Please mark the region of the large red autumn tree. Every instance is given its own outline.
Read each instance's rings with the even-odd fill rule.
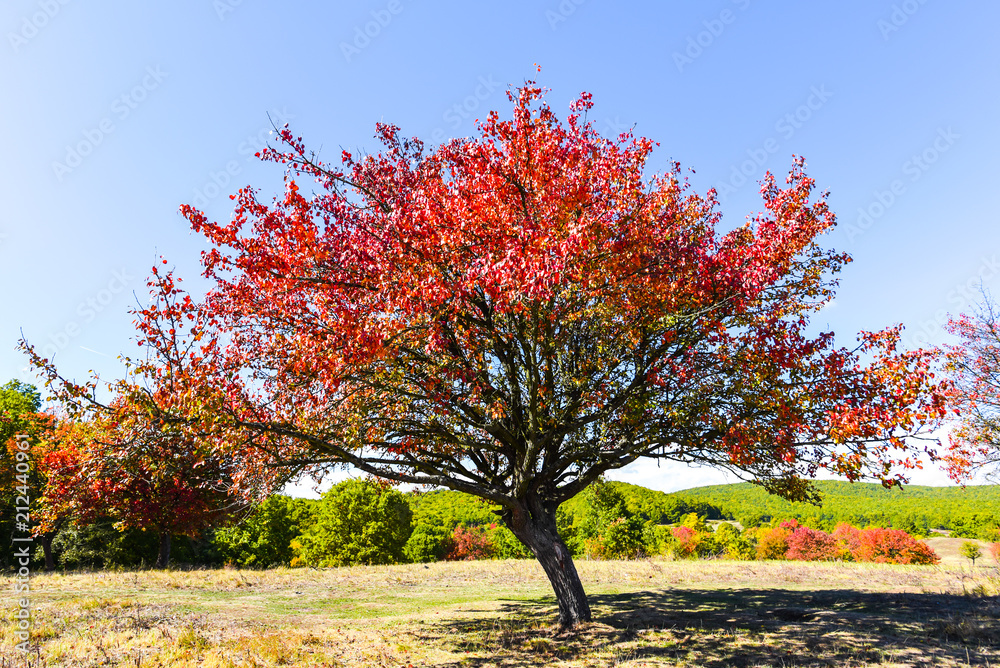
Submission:
[[[474,136],[429,149],[388,124],[376,127],[385,150],[360,157],[344,151],[340,165],[324,163],[285,127],[279,132],[282,144],[261,155],[286,167],[284,195],[266,204],[250,186],[240,191],[232,221],[216,224],[190,206],[181,211],[212,246],[202,259],[213,287],[202,304],[192,304],[157,272],[160,300],[139,319],[146,345],[168,350],[177,332],[166,315],[179,309],[200,317],[202,354],[178,357],[169,374],[183,399],[161,407],[164,420],[216,435],[217,442],[248,465],[329,466],[345,464],[386,480],[452,488],[497,503],[506,526],[535,554],[552,583],[564,626],[591,619],[589,605],[569,552],[556,530],[556,508],[607,472],[644,457],[719,466],[793,499],[815,498],[808,479],[824,468],[847,477],[899,482],[894,465],[913,465],[914,445],[903,438],[936,423],[944,409],[927,353],[897,351],[898,329],[863,334],[853,350],[837,346],[832,333],[808,334],[809,318],[832,298],[835,275],[849,259],[817,243],[836,221],[798,159],[783,185],[768,174],[761,188],[764,211],[723,235],[714,193],[691,193],[675,164],[662,174],[646,172],[654,143],[630,134],[603,139],[586,119],[591,96],[581,95],[564,123],[542,100],[542,90],[530,82],[510,94],[512,119],[490,113]]]

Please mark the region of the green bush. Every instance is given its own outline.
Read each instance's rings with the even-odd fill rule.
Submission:
[[[637,558],[655,550],[653,529],[648,529],[642,518],[630,510],[620,486],[600,480],[592,485],[583,493],[585,510],[575,529],[574,541],[588,557],[602,559],[626,559]]]
[[[411,534],[404,547],[404,556],[406,561],[413,563],[422,563],[443,560],[447,549],[447,541],[451,533],[441,527],[436,527],[425,524],[419,524],[414,526]]]
[[[315,501],[293,498],[282,495],[275,495],[267,499],[239,524],[217,530],[215,534],[215,543],[223,561],[247,568],[263,568],[280,565],[289,565],[295,556],[290,543],[314,523],[314,511]]]
[[[662,555],[671,554],[676,548],[676,541],[671,532],[671,527],[666,525],[653,525],[647,529],[647,549],[649,554]]]
[[[616,518],[605,527],[602,537],[605,557],[611,559],[635,559],[645,555],[647,551],[644,523],[637,517],[633,516]]]
[[[510,529],[502,525],[492,524],[487,531],[494,548],[496,558],[501,559],[525,559],[534,558],[529,549],[522,543],[517,538]]]
[[[123,532],[116,529],[111,519],[101,518],[87,525],[78,526],[70,525],[59,532],[52,541],[52,549],[59,567],[66,569],[123,567],[136,568],[149,565],[155,562],[159,546],[159,538],[155,532],[146,532],[136,529],[130,529]]]
[[[573,516],[564,506],[560,506],[556,512],[557,532],[572,556],[576,557],[584,553],[584,538],[581,534],[580,530],[574,525],[574,520]]]
[[[734,560],[753,560],[756,555],[756,545],[751,538],[741,531],[735,525],[728,523],[722,523],[715,529],[714,538],[717,549],[724,557]]]
[[[330,488],[318,505],[315,523],[296,540],[298,556],[303,563],[316,566],[338,566],[360,564],[368,565],[398,563],[407,558],[404,550],[412,530],[412,512],[405,496],[397,490],[383,486],[369,480],[350,480]]]

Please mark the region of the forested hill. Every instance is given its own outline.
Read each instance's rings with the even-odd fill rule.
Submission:
[[[857,526],[889,526],[904,528],[911,524],[924,531],[935,528],[977,532],[981,526],[1000,523],[1000,486],[939,487],[907,486],[902,489],[886,489],[878,484],[835,481],[817,481],[816,485],[824,498],[820,507],[809,504],[789,502],[769,494],[758,486],[746,483],[700,487],[667,495],[692,503],[710,504],[726,517],[751,525],[776,517],[796,517],[802,520],[815,518],[824,524],[846,521]]]
[[[624,496],[628,511],[651,523],[670,524],[679,521],[683,515],[693,512],[710,519],[732,519],[746,526],[755,526],[776,519],[796,518],[802,523],[829,531],[842,521],[859,527],[876,526],[899,528],[925,536],[931,529],[948,529],[961,536],[1000,540],[1000,536],[992,537],[993,528],[1000,524],[1000,486],[940,487],[914,486],[888,490],[877,484],[830,481],[816,481],[823,498],[822,506],[789,502],[769,494],[760,487],[747,483],[700,487],[669,494],[621,482],[608,482]],[[458,492],[440,490],[411,496],[415,520],[441,526],[466,525],[483,525],[499,521],[489,504]],[[588,494],[584,493],[564,503],[561,509],[574,525],[581,523],[587,511]]]

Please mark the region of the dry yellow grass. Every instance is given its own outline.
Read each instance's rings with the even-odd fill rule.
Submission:
[[[981,566],[992,567],[997,565],[990,553],[990,543],[986,541],[961,538],[939,537],[933,537],[924,540],[938,555],[941,559],[941,563],[946,566],[963,567],[968,567],[972,566],[969,560],[960,554],[960,546],[966,542],[973,542],[980,547],[983,556],[975,562],[977,568]]]
[[[810,564],[790,562],[582,562],[578,564],[595,612],[595,623],[565,634],[555,627],[555,600],[540,568],[534,562],[496,561],[313,570],[309,569],[106,572],[39,575],[32,580],[34,666],[238,667],[401,666],[835,666],[1000,665],[1000,573],[993,567],[908,567],[858,564]],[[13,648],[13,600],[0,629],[3,662],[25,661]]]

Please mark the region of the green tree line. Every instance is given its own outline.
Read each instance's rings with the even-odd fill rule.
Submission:
[[[863,528],[900,529],[919,537],[933,529],[949,529],[955,535],[999,541],[1000,489],[992,487],[944,488],[914,487],[890,491],[874,485],[827,482],[817,483],[824,496],[822,506],[786,502],[748,484],[710,486],[668,494],[625,483],[600,481],[558,509],[559,532],[574,555],[591,558],[632,558],[663,553],[676,557],[725,556],[732,558],[756,558],[769,553],[757,543],[771,535],[766,531],[788,522],[832,534],[841,523]],[[195,538],[177,537],[174,562],[205,566],[229,564],[244,568],[426,562],[446,559],[527,558],[531,556],[511,532],[498,522],[497,509],[478,498],[448,490],[405,493],[369,480],[350,480],[332,487],[320,500],[274,495],[248,513]],[[64,527],[51,543],[60,568],[142,567],[156,560],[157,535],[135,529],[119,531],[110,519]],[[730,520],[713,531],[705,520]]]
[[[990,485],[958,487],[907,486],[901,489],[887,489],[878,484],[834,481],[816,481],[816,485],[822,496],[821,506],[787,501],[771,495],[757,486],[745,483],[700,487],[664,496],[692,505],[707,504],[717,509],[720,518],[734,520],[748,527],[770,522],[777,518],[794,518],[803,524],[828,531],[843,522],[858,526],[902,529],[916,535],[927,535],[934,529],[951,531],[953,536],[995,541],[1000,540],[1000,487]],[[640,496],[650,492],[644,489]]]

